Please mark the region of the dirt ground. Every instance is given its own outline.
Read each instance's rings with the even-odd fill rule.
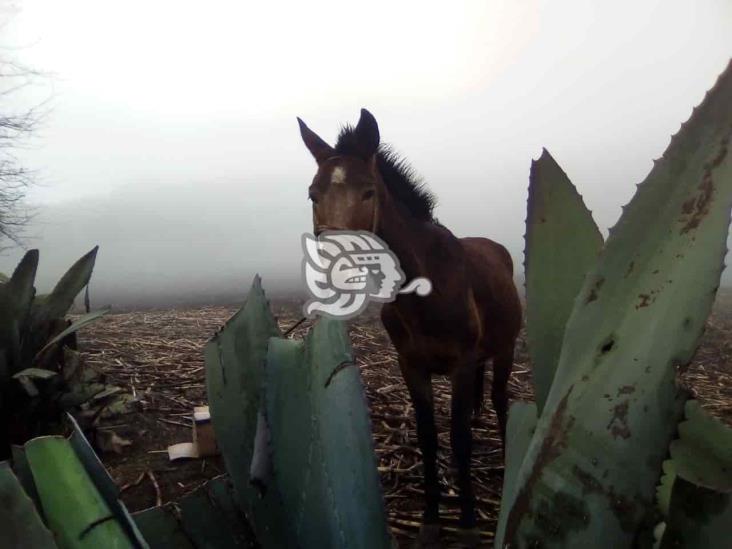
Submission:
[[[229,306],[130,312],[110,314],[82,331],[80,344],[87,363],[102,370],[110,380],[136,396],[135,411],[105,421],[101,426],[132,442],[118,453],[104,453],[102,459],[121,489],[124,502],[132,512],[177,499],[225,471],[220,457],[171,463],[165,450],[169,444],[190,441],[192,407],[206,403],[202,346],[239,307]],[[349,323],[355,357],[367,389],[381,480],[392,531],[404,547],[417,532],[422,506],[421,471],[412,407],[398,370],[395,353],[373,310]],[[709,411],[732,426],[732,290],[720,294],[696,358],[682,377]],[[495,418],[488,397],[486,410],[474,425],[473,472],[480,526],[486,544],[492,540],[500,498],[503,469]],[[457,521],[458,511],[454,485],[449,476],[449,384],[439,377],[434,382],[437,409],[436,413],[441,449],[439,455],[443,496],[441,515],[449,541]],[[509,387],[513,399],[532,399],[531,380],[525,341],[520,339]],[[273,301],[273,310],[283,331],[294,325],[300,316],[298,304],[292,301]],[[306,322],[288,336],[301,338],[309,327]]]

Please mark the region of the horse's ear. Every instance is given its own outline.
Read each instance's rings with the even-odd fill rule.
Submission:
[[[361,113],[359,121],[355,129],[355,133],[360,155],[366,160],[370,160],[376,153],[380,142],[380,137],[378,125],[373,115],[367,109],[361,109]]]
[[[299,117],[297,118],[302,138],[306,146],[313,156],[318,164],[335,155],[335,150],[309,128]]]

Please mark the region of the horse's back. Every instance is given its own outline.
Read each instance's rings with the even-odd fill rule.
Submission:
[[[459,240],[465,251],[470,282],[478,307],[482,313],[486,343],[492,350],[503,345],[512,345],[520,329],[522,315],[520,299],[513,278],[514,269],[512,257],[505,247],[491,239],[479,237],[466,237]]]
[[[513,263],[511,255],[504,246],[488,238],[480,237],[467,237],[459,239],[465,251],[468,255],[468,260],[470,264],[477,259],[478,264],[470,267],[479,269],[483,266],[488,266],[498,271],[498,274],[502,275],[507,273],[512,279],[513,275]],[[506,272],[501,272],[504,268]]]

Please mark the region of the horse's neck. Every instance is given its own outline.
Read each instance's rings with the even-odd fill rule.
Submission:
[[[425,252],[424,239],[424,224],[414,219],[399,206],[390,197],[381,205],[377,231],[377,234],[389,247],[399,260],[400,266],[406,277],[406,282],[418,276],[426,276],[424,256]]]

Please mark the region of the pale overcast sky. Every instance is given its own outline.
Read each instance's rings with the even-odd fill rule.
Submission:
[[[225,288],[247,288],[255,271],[263,274],[265,287],[300,282],[300,234],[311,229],[307,188],[316,166],[300,140],[295,117],[300,116],[326,140],[333,141],[342,123],[356,123],[360,107],[366,107],[377,117],[383,138],[406,157],[438,196],[437,217],[459,236],[485,235],[507,244],[521,270],[526,196],[530,163],[546,146],[578,187],[603,231],[611,225],[669,141],[732,56],[732,1],[576,1],[521,0],[461,2],[393,1],[224,2],[68,0],[2,0],[1,54],[49,75],[13,98],[16,107],[46,101],[50,111],[35,139],[19,154],[26,166],[37,171],[39,184],[29,196],[39,211],[27,244],[41,249],[40,288],[48,287],[74,259],[98,243],[101,247],[93,285],[97,291],[129,295],[214,293]],[[0,256],[0,271],[11,271],[21,252]]]

